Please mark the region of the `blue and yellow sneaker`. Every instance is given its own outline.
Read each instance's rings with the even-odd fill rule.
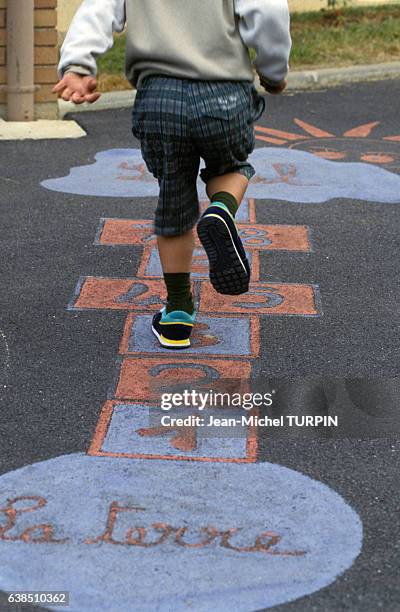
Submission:
[[[238,295],[248,291],[250,278],[250,267],[240,238],[233,217],[224,205],[216,203],[210,205],[201,217],[197,227],[197,232],[201,243],[204,248],[209,260],[209,272],[211,284],[218,293],[230,295]]]
[[[192,315],[180,310],[173,311],[167,314],[164,306],[161,311],[154,315],[152,323],[152,330],[162,346],[169,349],[182,349],[190,347],[190,336],[195,322],[196,311],[193,311]]]

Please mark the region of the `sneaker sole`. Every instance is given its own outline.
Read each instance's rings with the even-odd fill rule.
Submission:
[[[177,341],[171,342],[166,339],[159,334],[156,329],[152,325],[152,331],[157,338],[162,347],[165,348],[175,350],[182,350],[190,347],[190,339],[185,340],[181,341]]]
[[[210,266],[210,281],[215,290],[219,293],[230,295],[236,295],[244,293],[248,291],[250,278],[243,262],[235,246],[229,227],[222,218],[210,214],[202,217],[197,226],[197,231],[200,241],[204,248],[209,260]]]

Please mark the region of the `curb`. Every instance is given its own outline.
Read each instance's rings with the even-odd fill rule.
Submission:
[[[362,65],[338,68],[324,68],[315,70],[297,71],[289,73],[288,80],[288,90],[303,90],[312,89],[318,87],[326,87],[362,81],[379,80],[390,78],[400,78],[400,62],[385,63],[368,65]],[[257,86],[260,87],[259,82],[257,76]]]
[[[136,90],[130,90],[102,93],[101,98],[93,104],[85,103],[77,105],[71,102],[67,102],[61,99],[58,99],[59,119],[63,119],[67,113],[76,113],[89,111],[120,109],[132,107],[136,94]]]
[[[295,71],[289,73],[287,91],[300,91],[334,86],[362,81],[381,80],[389,78],[400,78],[400,62],[385,63],[368,65],[362,65],[338,68],[324,68],[315,70]],[[66,102],[60,99],[58,100],[60,120],[68,113],[73,113],[98,110],[106,110],[132,107],[137,90],[131,90],[103,93],[98,102],[91,104],[76,105],[70,102]],[[261,93],[265,93],[259,82],[259,76],[255,75],[255,83],[257,90]]]
[[[85,137],[86,133],[78,123],[72,120],[58,121],[60,120],[39,120],[28,122],[10,122],[0,119],[0,141],[31,140],[64,139],[75,139]]]

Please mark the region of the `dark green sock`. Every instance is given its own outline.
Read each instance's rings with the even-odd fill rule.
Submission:
[[[190,273],[164,273],[164,279],[167,289],[168,294],[167,301],[166,312],[168,313],[175,310],[181,310],[186,312],[191,315],[194,309],[194,304],[191,290]]]
[[[237,201],[235,197],[231,194],[227,192],[222,191],[214,194],[211,199],[211,203],[215,202],[219,202],[224,204],[228,209],[232,216],[235,216],[239,206]]]

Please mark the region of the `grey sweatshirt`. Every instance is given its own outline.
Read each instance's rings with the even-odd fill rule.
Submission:
[[[61,49],[61,56],[58,68],[60,78],[67,70],[82,74],[97,75],[96,57],[111,48],[113,41],[113,32],[122,32],[127,25],[126,64],[126,76],[133,86],[139,87],[143,78],[150,74],[161,74],[184,78],[207,80],[236,80],[253,81],[253,72],[247,49],[251,47],[256,50],[255,68],[263,78],[272,84],[280,83],[287,74],[291,43],[287,0],[83,0],[71,24]]]

